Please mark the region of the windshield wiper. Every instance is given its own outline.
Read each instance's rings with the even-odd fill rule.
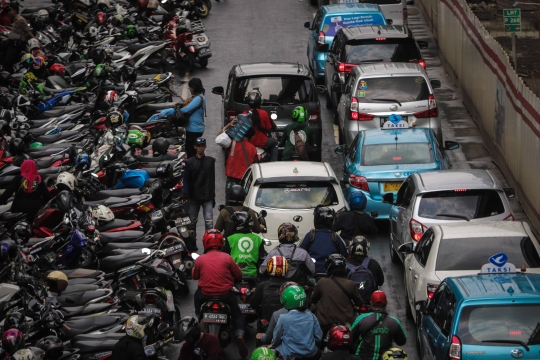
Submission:
[[[281,108],[282,106],[279,102],[264,100],[261,102],[264,104],[271,105],[275,105]]]
[[[455,218],[463,219],[464,220],[469,221],[471,220],[467,217],[462,215],[450,214],[436,214],[436,216],[441,216]]]
[[[382,62],[385,60],[381,59],[372,59],[368,60],[364,60],[360,61],[360,63],[375,62]]]
[[[531,351],[530,350],[528,346],[524,341],[516,340],[482,340],[482,342],[502,343],[515,344],[517,344],[523,346],[527,351]]]
[[[374,98],[369,100],[384,101],[395,102],[399,104],[399,106],[402,106],[402,104],[396,99],[377,98]]]

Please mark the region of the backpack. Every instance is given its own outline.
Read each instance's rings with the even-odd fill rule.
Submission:
[[[281,256],[285,257],[288,263],[288,271],[289,273],[293,271],[294,271],[295,275],[291,277],[287,277],[287,280],[292,281],[299,283],[304,283],[305,281],[304,271],[300,264],[292,259],[294,259],[294,255],[297,248],[295,244],[293,251],[289,257],[284,255],[283,254],[278,246],[276,249]]]
[[[301,160],[308,160],[308,153],[306,145],[297,131],[294,131],[294,139],[295,143],[294,144],[296,155],[300,157]]]
[[[265,320],[270,321],[273,313],[283,307],[280,300],[280,291],[281,283],[276,283],[270,282],[265,286],[263,290],[262,311],[262,316]]]
[[[358,291],[361,297],[364,302],[369,302],[371,298],[372,293],[377,290],[377,285],[374,277],[372,273],[368,268],[370,258],[366,256],[361,264],[357,266],[348,263],[347,267],[350,271],[346,279],[352,280],[357,286]]]

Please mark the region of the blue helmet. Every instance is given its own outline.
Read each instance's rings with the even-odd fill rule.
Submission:
[[[357,192],[351,192],[349,195],[348,200],[349,206],[350,206],[352,210],[356,210],[363,211],[366,207],[367,203],[367,199],[364,193],[360,191],[355,191]]]
[[[86,153],[79,153],[76,158],[76,164],[77,166],[89,168],[91,164],[91,160],[90,156]]]

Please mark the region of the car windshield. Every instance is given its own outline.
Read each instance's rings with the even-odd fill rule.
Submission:
[[[455,217],[440,216],[436,214],[448,214],[465,216],[471,219],[482,218],[499,215],[505,212],[504,206],[500,196],[497,191],[491,190],[473,190],[460,189],[456,190],[431,192],[423,195],[420,201],[418,212],[419,217],[444,220],[455,220]]]
[[[351,27],[355,26],[376,25],[385,25],[386,21],[383,16],[379,13],[365,14],[356,14],[334,15],[331,14],[325,17],[322,27],[320,31],[324,32],[326,36],[335,36],[339,29]]]
[[[367,166],[406,164],[424,164],[433,162],[433,159],[431,149],[428,143],[401,143],[397,144],[387,144],[367,145],[362,148],[362,165]]]
[[[275,183],[263,184],[258,188],[255,204],[258,207],[264,207],[284,209],[299,209],[314,208],[319,205],[330,206],[339,205],[339,200],[333,185],[328,182],[312,182],[292,183],[289,182],[285,183]]]
[[[491,305],[468,306],[463,309],[459,322],[457,335],[463,344],[472,345],[495,346],[504,346],[521,347],[514,342],[520,341],[528,345],[536,345],[540,344],[540,310],[540,304],[535,304],[521,305],[514,304],[501,306]],[[510,343],[498,342],[485,342],[488,340],[508,340]],[[522,286],[531,288],[529,283],[524,277]]]
[[[354,40],[347,42],[345,49],[345,62],[353,64],[357,64],[374,59],[387,62],[409,62],[423,59],[413,38],[378,38],[379,40],[374,39],[364,40]]]
[[[237,80],[234,86],[234,101],[237,103],[247,104],[247,95],[254,90],[258,90],[262,96],[263,106],[265,101],[277,103],[281,105],[294,105],[309,102],[309,97],[311,86],[311,80],[300,76],[270,76],[266,77],[259,77],[241,78]]]
[[[389,77],[361,79],[358,84],[357,93],[357,100],[362,103],[381,103],[378,99],[393,99],[394,101],[405,102],[420,101],[429,99],[430,92],[426,83],[426,79],[422,76],[399,77],[389,76]]]
[[[508,262],[514,264],[518,269],[523,265],[529,268],[534,267],[540,267],[540,257],[532,241],[529,237],[504,237],[499,237],[473,238],[445,239],[441,240],[438,251],[436,267],[436,271],[480,270],[484,264],[488,263],[491,256],[494,255],[494,248],[499,252],[504,252],[508,257]]]

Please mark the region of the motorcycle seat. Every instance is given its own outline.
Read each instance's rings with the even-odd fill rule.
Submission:
[[[79,131],[63,131],[53,135],[44,135],[36,137],[35,139],[37,142],[46,143],[53,143],[60,140],[64,139],[79,133]]]
[[[102,271],[96,270],[77,268],[79,269],[63,270],[59,270],[61,271],[69,278],[67,279],[82,278],[96,278],[103,277],[104,273]]]
[[[65,114],[73,112],[80,111],[82,107],[83,108],[87,105],[81,104],[75,104],[73,105],[60,106],[43,112],[37,116],[37,119],[46,119],[54,117],[58,117]]]
[[[41,136],[50,131],[54,128],[52,127],[47,127],[45,128],[38,128],[30,129],[29,132],[34,136]],[[70,128],[73,127],[73,123],[67,123],[63,124],[58,124],[53,126],[59,128],[62,130],[66,131]]]
[[[118,255],[111,256],[104,258],[106,259],[101,260],[100,265],[101,269],[107,272],[113,272],[118,269],[131,265],[138,261],[143,259],[149,255],[145,254],[141,251],[128,251]]]
[[[156,243],[140,242],[131,242],[129,243],[109,243],[102,248],[102,254],[107,255],[115,256],[116,255],[120,255],[124,253],[117,250],[131,250],[147,248],[154,248],[158,245]]]
[[[181,145],[185,143],[184,139],[182,138],[166,138],[170,145],[169,149],[176,149],[176,146],[174,145]],[[152,143],[157,139],[152,139],[150,143],[150,145],[154,144]],[[151,150],[151,146],[147,146],[149,150]]]
[[[69,285],[73,285],[94,284],[99,281],[98,279],[88,278],[77,278],[75,279],[70,279],[69,281]]]
[[[126,51],[127,51],[132,54],[136,53],[139,50],[152,45],[155,45],[163,43],[163,41],[153,41],[155,42],[141,43],[136,43],[128,45]]]
[[[0,215],[0,221],[8,221],[16,219],[22,217],[23,213],[18,212],[14,213],[10,212],[5,212],[1,214]]]
[[[151,167],[153,168],[147,167],[142,169],[143,170],[145,170],[151,178],[155,178],[157,177],[156,170],[157,172],[157,167]]]
[[[88,205],[94,207],[101,205],[109,206],[110,205],[128,202],[126,198],[113,197],[109,197],[111,198],[101,200],[91,201],[85,201],[84,205]]]
[[[162,96],[162,94],[154,92],[149,92],[151,93],[139,93],[138,95],[140,98],[142,103],[149,102],[153,101],[161,96]]]
[[[55,95],[64,92],[68,91],[72,91],[76,89],[75,87],[67,88],[52,88],[44,87],[43,90],[45,94],[50,95]]]
[[[103,315],[99,315],[95,316],[91,316],[75,319],[69,319],[64,323],[72,330],[68,330],[62,327],[62,331],[66,338],[71,338],[78,335],[103,328],[109,327],[114,324],[118,323],[119,319],[115,317],[111,316]]]
[[[105,340],[89,340],[85,341],[83,340],[72,343],[72,346],[76,347],[79,351],[78,352],[83,354],[86,353],[105,353],[111,351],[115,345],[120,339],[110,339],[110,335],[119,335],[126,336],[123,334],[102,334],[100,335],[103,339],[104,335],[108,338]]]
[[[97,200],[106,199],[112,197],[125,197],[142,194],[140,193],[142,192],[138,189],[126,189],[104,190],[98,192],[95,197]]]
[[[178,154],[172,154],[168,152],[167,153],[161,156],[155,157],[152,155],[144,155],[136,156],[135,158],[139,161],[143,163],[146,162],[160,162],[168,160],[173,160],[177,159]]]
[[[103,334],[80,334],[71,339],[70,342],[73,347],[75,347],[75,343],[77,343],[83,341],[99,341],[103,340],[104,336]],[[106,335],[107,339],[115,340],[116,341],[125,336],[125,333],[109,333]]]
[[[100,242],[103,244],[107,244],[113,242],[115,243],[130,242],[140,238],[144,235],[144,231],[140,231],[126,230],[128,231],[123,231],[108,233],[100,233]]]
[[[146,105],[146,109],[144,109],[148,112],[158,112],[156,111],[172,108],[174,108],[177,103],[173,102],[165,102],[163,103],[158,103],[150,104]]]
[[[152,79],[154,79],[157,77],[161,79],[165,79],[171,76],[172,76],[172,72],[169,72],[165,73],[155,74],[137,75],[136,81]]]
[[[66,149],[58,148],[52,148],[48,149],[45,149],[40,152],[28,152],[27,154],[30,158],[37,159],[55,154]],[[32,149],[30,150],[34,150],[36,149]]]
[[[31,238],[24,244],[27,246],[32,246],[45,240],[47,240],[44,238]]]
[[[66,90],[62,90],[64,89],[70,88],[70,84],[61,76],[57,75],[55,75],[47,77],[46,83],[46,87],[53,90],[61,90],[60,92],[64,91],[68,91]]]
[[[68,294],[63,293],[59,296],[57,296],[58,301],[64,306],[77,306],[84,305],[93,300],[97,298],[106,296],[110,294],[110,291],[105,289],[100,289],[96,290],[79,292]]]
[[[105,232],[105,231],[117,228],[128,226],[132,224],[132,220],[115,219],[114,220],[106,224],[102,225],[96,227],[97,230],[101,232]]]
[[[62,293],[62,295],[67,294],[77,293],[81,292],[97,290],[100,289],[100,286],[91,284],[81,284],[77,285],[68,285],[68,287]]]
[[[58,156],[51,157],[43,159],[39,159],[35,160],[38,169],[42,169],[47,168],[57,161],[62,159],[62,155],[58,155]]]
[[[90,304],[81,306],[71,307],[61,307],[60,312],[66,317],[82,316],[89,314],[94,314],[99,312],[105,311],[113,306],[109,303],[99,303],[97,304]]]

